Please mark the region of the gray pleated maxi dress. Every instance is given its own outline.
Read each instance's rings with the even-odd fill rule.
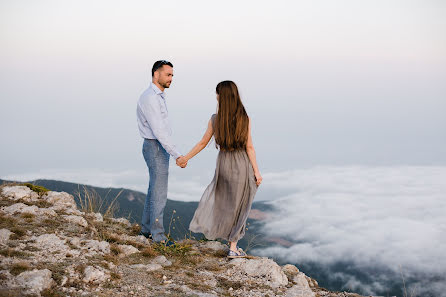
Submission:
[[[191,222],[189,228],[192,232],[199,233],[203,233],[207,239],[213,240],[217,238],[223,239],[229,241],[237,241],[243,237],[245,233],[246,223],[257,188],[252,165],[248,157],[246,150],[226,151],[220,150],[217,159],[215,174],[213,179],[206,189],[202,196],[197,209]],[[213,126],[215,127],[215,113],[211,118]]]

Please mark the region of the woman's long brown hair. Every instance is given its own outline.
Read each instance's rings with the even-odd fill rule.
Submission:
[[[216,146],[223,150],[231,151],[241,149],[245,149],[248,137],[248,131],[249,119],[245,109],[241,101],[237,87],[235,83],[231,81],[221,81],[216,88],[216,92],[219,96],[218,103],[218,109],[216,117],[215,128],[214,134],[215,138]]]

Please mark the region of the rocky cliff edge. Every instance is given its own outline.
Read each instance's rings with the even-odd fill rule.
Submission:
[[[139,226],[123,218],[104,217],[99,213],[79,211],[73,196],[63,192],[55,192],[30,185],[2,185],[0,189],[0,296],[199,296],[203,297],[220,296],[288,296],[313,297],[320,296],[343,296],[360,297],[356,294],[345,292],[331,292],[318,286],[317,281],[307,276],[293,265],[280,266],[271,259],[263,257],[253,257],[231,260],[226,258],[227,246],[217,241],[196,241],[188,239],[181,241],[173,248],[154,243],[142,236],[138,236]]]

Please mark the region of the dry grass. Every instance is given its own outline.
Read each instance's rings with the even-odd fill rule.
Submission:
[[[148,246],[142,250],[141,253],[142,256],[150,258],[154,257],[158,255],[158,252],[154,250],[151,246]]]
[[[31,267],[28,263],[24,262],[18,262],[20,263],[16,263],[11,266],[9,271],[10,271],[11,274],[16,276],[23,272],[31,269]]]
[[[205,284],[204,282],[194,279],[191,281],[187,282],[187,286],[192,289],[204,292],[209,291],[213,289],[214,288],[210,286]]]
[[[129,240],[125,241],[125,244],[134,246],[135,247],[139,249],[139,250],[144,249],[147,245],[140,242],[132,241],[133,240]]]
[[[114,255],[110,253],[111,254],[107,254],[103,256],[103,259],[108,262],[110,262],[116,265],[117,263],[118,265],[118,257],[115,256],[117,255]]]
[[[5,248],[7,249],[1,249],[0,251],[0,255],[7,257],[24,258],[30,257],[29,256],[30,254],[10,248]]]
[[[33,206],[34,205],[40,208],[48,208],[52,206],[53,205],[45,200],[41,199],[36,201],[32,201],[21,199],[18,200],[14,202],[17,203],[22,203],[29,206]]]
[[[46,289],[41,292],[41,296],[44,297],[62,297],[66,296],[66,293],[56,288],[48,288],[50,289]]]
[[[11,205],[15,203],[16,202],[12,200],[0,199],[0,207],[6,207]]]
[[[30,213],[22,213],[21,216],[24,219],[28,222],[29,222],[29,223],[33,221],[36,216],[34,214]]]
[[[212,254],[212,256],[219,258],[225,257],[227,256],[227,252],[224,250],[216,250],[218,251],[214,251]]]
[[[210,262],[200,266],[200,268],[204,269],[204,270],[216,272],[220,271],[224,269],[219,263],[214,262]]]
[[[20,239],[24,236],[26,235],[26,230],[24,228],[18,227],[14,227],[9,230],[15,234],[12,234],[10,237],[10,239],[16,240],[14,239]]]
[[[121,254],[122,252],[120,247],[116,244],[111,244],[110,246],[110,250],[112,254],[117,255]]]
[[[236,281],[231,281],[227,279],[221,277],[217,277],[218,286],[226,290],[227,290],[230,288],[232,288],[234,290],[240,289],[244,285],[240,282]]]
[[[98,233],[99,236],[98,236],[102,241],[106,241],[110,243],[122,243],[122,242],[119,236],[117,235],[104,230],[101,230],[103,231]]]
[[[179,264],[186,266],[194,267],[203,262],[203,258],[202,256],[194,255],[193,256],[189,255],[191,256],[180,257],[179,260]]]
[[[75,272],[80,273],[78,274],[83,274],[87,266],[85,263],[81,263],[79,264],[74,268]]]
[[[52,277],[56,282],[59,285],[61,285],[62,280],[65,274],[65,270],[66,268],[69,263],[65,262],[58,262],[54,263],[39,263],[37,266],[38,269],[49,269],[52,273]],[[71,262],[73,261],[68,261]]]
[[[129,235],[134,236],[140,235],[139,234],[141,230],[141,226],[137,224],[133,224],[131,227],[129,234]]]
[[[117,280],[121,279],[121,275],[117,273],[113,272],[111,272],[110,275],[111,279],[116,281]]]
[[[3,228],[10,229],[17,225],[17,220],[14,218],[13,217],[1,214],[0,215],[0,228]]]
[[[63,229],[63,225],[61,225],[60,221],[55,219],[56,218],[47,217],[43,221],[42,220],[40,225],[45,228],[45,233],[52,233],[59,229]]]
[[[23,297],[23,290],[19,288],[15,289],[0,288],[0,297]]]
[[[76,195],[79,201],[81,211],[88,213],[102,213],[104,218],[112,218],[118,209],[118,205],[117,205],[116,201],[123,191],[122,190],[112,199],[110,203],[107,203],[107,196],[103,198],[94,190],[90,189],[83,185],[82,189],[77,192]]]

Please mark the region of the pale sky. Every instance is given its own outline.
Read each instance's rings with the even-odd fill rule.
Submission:
[[[2,1],[0,5],[0,130],[1,136],[0,177],[46,177],[45,172],[61,173],[101,171],[116,174],[126,171],[146,173],[135,116],[136,101],[150,81],[150,69],[154,61],[168,58],[174,65],[175,78],[168,93],[168,106],[176,144],[185,155],[200,138],[216,106],[215,87],[219,81],[229,79],[237,83],[247,110],[253,121],[253,137],[261,170],[265,173],[321,165],[446,165],[446,17],[446,3],[442,1],[231,1],[220,2],[204,1]],[[215,167],[216,151],[212,145],[191,161],[186,171],[172,167],[172,178],[209,178]]]

